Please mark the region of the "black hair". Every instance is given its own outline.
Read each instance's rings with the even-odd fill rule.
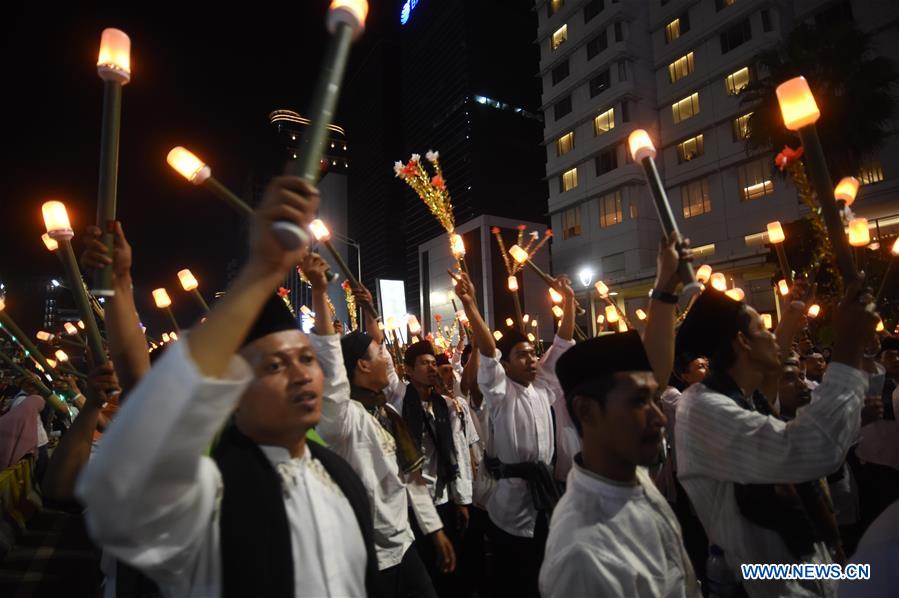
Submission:
[[[746,305],[742,304],[736,314],[736,329],[734,334],[729,337],[723,337],[719,339],[715,347],[708,356],[710,368],[713,372],[724,372],[729,369],[736,363],[737,355],[733,347],[733,341],[736,337],[736,334],[741,332],[745,335],[749,336],[749,330],[752,320],[750,313]]]
[[[590,380],[589,389],[589,394],[582,392],[580,388],[576,388],[573,392],[565,396],[566,406],[568,410],[570,418],[575,427],[579,436],[583,436],[582,426],[573,407],[574,398],[581,397],[596,401],[604,409],[607,396],[618,383],[614,373],[610,373]]]

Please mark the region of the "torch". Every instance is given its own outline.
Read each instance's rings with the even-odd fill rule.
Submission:
[[[165,311],[167,314],[176,332],[180,332],[180,328],[170,307],[172,303],[170,298],[165,288],[157,288],[152,291],[152,293],[156,307]]]
[[[637,129],[628,136],[628,143],[633,160],[641,164],[645,178],[655,205],[657,214],[664,233],[668,239],[674,233],[680,234],[655,162],[656,150],[647,132],[642,129]],[[684,285],[683,292],[689,296],[700,292],[702,287],[696,280],[692,265],[688,262],[680,260],[678,270],[679,275]],[[677,250],[682,252],[682,244],[678,243]]]
[[[61,258],[75,302],[85,326],[88,344],[94,363],[105,363],[106,355],[102,339],[88,295],[81,278],[81,273],[72,248],[71,241],[74,235],[64,203],[57,201],[48,201],[43,204],[42,211],[47,232],[58,244]]]
[[[244,217],[249,218],[253,217],[253,210],[242,200],[219,181],[212,176],[211,168],[194,154],[182,146],[178,146],[169,151],[167,158],[167,163],[187,180],[197,186],[202,186],[224,201],[233,209]]]
[[[767,224],[767,229],[769,242],[775,247],[776,252],[781,270],[788,286],[792,287],[793,281],[792,274],[783,245],[785,239],[785,235],[781,224],[778,220]]]
[[[298,158],[287,166],[288,174],[302,177],[311,185],[315,185],[321,171],[321,159],[326,139],[327,126],[332,122],[352,41],[361,35],[368,10],[368,3],[364,0],[332,0],[326,22],[331,35],[324,57],[318,80],[314,89],[308,117],[310,121],[298,151]],[[292,222],[280,221],[273,224],[273,229],[284,247],[294,249],[308,242],[308,235]]]
[[[464,258],[465,258],[466,251],[463,239],[458,233],[453,233],[449,235],[451,251],[453,256],[457,261],[460,270],[468,274],[467,266]]]
[[[509,253],[517,263],[530,267],[550,288],[555,289],[557,283],[555,279],[550,276],[537,266],[530,258],[527,252],[517,245],[512,245],[509,249]],[[578,315],[582,315],[586,312],[575,298],[575,305]]]
[[[862,258],[864,257],[863,248],[870,243],[870,233],[867,219],[863,218],[854,218],[849,223],[849,232],[848,239],[849,245],[855,248],[857,252],[861,253]]]
[[[40,395],[51,403],[55,409],[67,415],[71,415],[66,403],[38,378],[24,368],[3,352],[0,352],[0,360],[7,364],[20,375],[26,377],[34,383]]]
[[[130,39],[124,32],[113,28],[103,29],[97,65],[97,73],[104,83],[97,210],[97,225],[102,232],[102,241],[106,247],[107,256],[112,257],[114,225],[116,217],[117,184],[122,93],[122,87],[130,81]],[[114,292],[112,284],[112,268],[111,264],[98,270],[94,280],[93,294],[100,296],[112,296]]]
[[[178,272],[178,277],[184,291],[191,293],[201,306],[205,313],[209,313],[209,307],[206,301],[198,289],[198,281],[189,269],[184,269]]]
[[[25,352],[26,356],[32,358],[37,364],[41,366],[48,375],[55,371],[52,367],[30,339],[26,337],[12,318],[5,310],[5,300],[0,295],[0,328],[3,328],[13,341],[20,345]]]
[[[607,304],[606,312],[608,313],[610,308],[615,311],[622,321],[624,321],[629,327],[633,327],[626,315],[610,297],[610,291],[607,285],[603,281],[599,280],[595,283],[594,287],[599,295]],[[619,321],[617,319],[609,321],[612,323]]]
[[[804,148],[811,177],[840,272],[847,283],[857,280],[858,276],[834,196],[833,185],[815,124],[820,116],[820,112],[806,80],[800,76],[787,81],[776,87],[776,93],[786,128],[792,131],[797,131]]]
[[[316,240],[324,246],[337,263],[340,270],[344,276],[354,288],[358,288],[362,286],[345,261],[333,245],[331,241],[331,233],[325,224],[319,219],[315,219],[310,224],[309,228]],[[372,317],[377,318],[378,314],[370,304],[366,303],[364,308]],[[335,280],[337,276],[329,270],[324,273],[329,280]]]

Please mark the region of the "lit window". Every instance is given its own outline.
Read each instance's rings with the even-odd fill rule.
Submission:
[[[770,178],[770,169],[768,162],[765,158],[761,158],[738,167],[738,179],[743,201],[750,201],[767,195],[774,192],[774,188],[773,183]]]
[[[685,77],[694,71],[694,54],[692,51],[668,65],[669,77],[670,82],[673,83]]]
[[[567,23],[553,33],[551,41],[551,46],[553,50],[557,49],[561,44],[567,41]]]
[[[736,141],[744,140],[748,137],[750,130],[750,126],[749,121],[752,114],[751,112],[732,120],[732,128],[733,140]]]
[[[750,75],[748,67],[744,67],[725,77],[725,84],[727,95],[737,95],[748,86],[750,79]]]
[[[551,0],[548,3],[548,16],[552,16],[560,10],[564,4],[564,0]]]
[[[569,170],[562,174],[560,179],[561,185],[561,191],[565,192],[577,187],[578,182],[577,175],[577,167]]]
[[[672,110],[673,120],[675,124],[682,122],[682,121],[690,118],[699,113],[700,109],[699,106],[698,91],[672,105]]]
[[[621,197],[620,191],[616,191],[605,195],[598,198],[600,217],[600,227],[605,228],[621,223],[623,219]]]
[[[574,132],[572,131],[560,137],[557,142],[557,155],[561,156],[566,154],[573,149],[574,145]]]
[[[634,200],[631,200],[629,204],[629,208],[630,218],[635,220],[638,216],[638,211],[637,206]]]
[[[708,182],[707,178],[684,185],[681,188],[683,215],[685,219],[711,212],[711,206]]]
[[[862,185],[868,185],[883,181],[884,177],[883,171],[880,163],[876,161],[863,165],[860,169],[858,177],[859,181]]]
[[[665,27],[666,42],[669,43],[679,38],[681,34],[680,27],[680,19],[676,18]]]
[[[563,239],[568,239],[573,237],[580,236],[581,232],[580,215],[580,209],[578,205],[562,212],[562,219]]]
[[[678,158],[679,163],[690,161],[704,154],[704,146],[703,135],[701,134],[685,140],[676,146],[677,150]]]
[[[601,135],[613,129],[615,125],[614,114],[614,108],[610,108],[610,109],[598,115],[594,120],[594,132],[596,136]]]
[[[690,28],[689,16],[687,12],[685,12],[665,26],[666,43],[670,43],[677,39],[682,35],[688,32]]]

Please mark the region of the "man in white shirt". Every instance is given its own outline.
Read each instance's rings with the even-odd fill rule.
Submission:
[[[860,406],[868,377],[860,370],[863,349],[872,336],[878,319],[872,308],[870,294],[861,294],[859,284],[852,284],[835,314],[833,360],[820,385],[812,393],[812,400],[789,424],[755,410],[752,397],[768,375],[781,369],[778,342],[754,309],[711,289],[705,291],[693,305],[678,333],[678,347],[709,356],[712,374],[704,383],[689,388],[678,406],[676,436],[678,476],[706,530],[710,543],[722,547],[727,563],[750,596],[829,596],[835,594],[835,582],[819,580],[742,580],[740,565],[758,563],[831,563],[813,508],[797,493],[796,484],[826,476],[838,468],[858,435]]]
[[[441,395],[436,389],[439,381],[435,349],[432,344],[425,340],[407,346],[403,355],[404,369],[410,380],[407,384],[399,379],[391,362],[388,366],[390,402],[402,416],[409,430],[412,440],[425,458],[422,474],[456,554],[461,553],[461,540],[468,525],[470,514],[468,508],[472,501],[471,464],[465,427],[466,421],[471,428],[470,419],[453,398]],[[435,587],[440,596],[458,596],[463,592],[462,573],[432,569]],[[431,566],[436,559],[428,544],[421,544],[426,565]]]
[[[410,506],[420,527],[428,537],[421,541],[434,544],[441,568],[451,570],[455,558],[452,545],[445,533],[431,496],[421,474],[424,459],[410,435],[402,417],[387,401],[383,391],[389,384],[388,373],[390,357],[376,339],[361,331],[354,331],[341,338],[330,330],[327,315],[327,262],[312,253],[302,264],[302,271],[311,284],[313,308],[316,314],[315,333],[310,337],[325,375],[322,417],[316,429],[331,448],[349,462],[367,489],[370,498],[379,571],[375,582],[383,597],[436,597],[431,579],[415,547],[409,512]],[[357,303],[372,305],[366,290],[357,294]],[[377,326],[369,327],[377,335]],[[371,319],[366,309],[366,320]]]
[[[96,456],[80,475],[75,494],[85,504],[88,529],[104,550],[150,577],[166,596],[310,596],[365,596],[376,571],[369,505],[364,487],[348,465],[334,453],[306,441],[306,432],[319,422],[324,379],[312,346],[274,290],[305,254],[306,249],[285,250],[272,231],[273,223],[285,220],[305,229],[314,216],[319,202],[318,193],[298,177],[280,177],[271,182],[254,217],[250,259],[228,291],[204,321],[171,346],[135,388],[105,435]],[[219,431],[212,458],[204,456]]]
[[[462,302],[481,356],[478,373],[478,384],[489,410],[492,435],[493,454],[489,456],[498,484],[488,503],[488,514],[493,525],[491,530],[498,595],[538,596],[537,579],[545,545],[549,516],[558,498],[558,489],[553,478],[552,466],[555,447],[552,405],[563,396],[555,374],[555,364],[559,357],[573,345],[575,309],[574,292],[565,276],[557,280],[557,289],[564,296],[563,315],[556,338],[539,363],[532,345],[525,336],[513,330],[505,332],[499,347],[476,306],[474,286],[466,273],[456,275],[456,294]]]
[[[700,597],[699,591],[675,515],[644,469],[657,461],[661,448],[666,420],[657,401],[658,386],[638,333],[632,331],[591,339],[574,347],[559,359],[556,369],[574,425],[582,436],[583,446],[569,475],[566,492],[553,514],[545,558],[539,577],[542,598],[582,596],[609,596]]]

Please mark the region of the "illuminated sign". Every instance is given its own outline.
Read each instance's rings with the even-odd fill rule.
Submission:
[[[417,6],[420,0],[406,0],[401,9],[401,13],[400,18],[401,25],[405,25],[409,20],[412,12]]]

